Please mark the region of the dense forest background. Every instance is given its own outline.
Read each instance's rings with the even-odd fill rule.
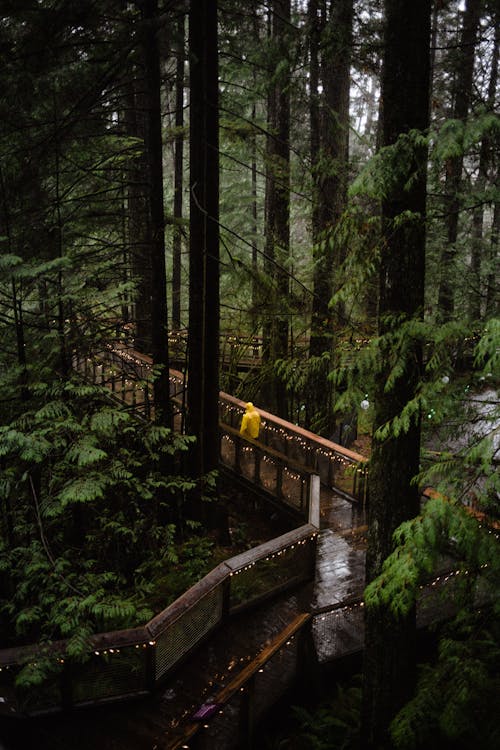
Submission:
[[[166,568],[186,571],[185,586],[200,573],[209,548],[198,531],[214,519],[201,499],[215,493],[217,461],[217,395],[220,388],[341,443],[373,428],[371,475],[371,536],[367,569],[377,603],[369,630],[375,654],[397,625],[402,643],[412,626],[411,600],[397,613],[381,614],[391,597],[375,590],[382,570],[391,572],[394,588],[410,589],[452,537],[468,565],[498,581],[498,550],[461,514],[463,503],[498,518],[498,419],[499,283],[498,98],[499,8],[496,0],[426,0],[410,13],[390,0],[271,0],[267,2],[156,0],[2,0],[0,34],[0,327],[1,424],[0,429],[0,631],[4,645],[70,637],[69,653],[83,654],[89,633],[144,622],[154,610],[157,577]],[[486,619],[462,619],[458,650],[448,645],[436,683],[423,673],[424,696],[397,726],[401,742],[413,732],[413,716],[431,708],[436,684],[448,683],[469,656],[468,682],[460,699],[450,698],[444,722],[453,727],[464,704],[478,711],[474,690],[489,699],[498,680],[498,622],[489,611]],[[155,421],[144,423],[109,399],[105,388],[82,382],[73,368],[76,354],[93,359],[113,341],[153,357]],[[174,432],[167,370],[173,357],[188,377],[186,435]],[[428,517],[419,517],[414,476],[435,486],[450,501],[429,503]],[[255,341],[262,355],[261,366],[244,373],[237,369],[238,346]],[[231,335],[236,361],[221,368],[219,354]],[[387,663],[371,687],[370,705],[378,706],[380,682]],[[22,677],[36,684],[46,667],[42,662]],[[396,708],[392,697],[381,713],[384,729]],[[400,649],[393,679],[397,685],[405,660]],[[406,520],[394,558],[394,531]],[[416,673],[400,700],[412,694]]]

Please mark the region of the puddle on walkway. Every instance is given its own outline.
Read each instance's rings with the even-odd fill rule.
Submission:
[[[329,529],[321,532],[318,541],[317,552],[316,573],[313,598],[313,608],[318,608],[340,602],[350,597],[361,596],[364,587],[365,567],[365,549],[357,548],[340,535]]]

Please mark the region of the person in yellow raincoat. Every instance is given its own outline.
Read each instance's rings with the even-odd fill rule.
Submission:
[[[246,405],[246,410],[243,416],[240,428],[240,434],[246,437],[257,439],[259,434],[261,419],[259,412],[255,408],[252,402],[248,402]]]

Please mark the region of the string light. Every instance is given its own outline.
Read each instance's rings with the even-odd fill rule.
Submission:
[[[284,441],[308,456],[313,455],[324,458],[342,468],[352,468],[356,474],[365,474],[365,468],[355,459],[333,448],[316,444],[313,437],[309,438],[271,423],[269,419],[263,419],[261,428],[264,435],[271,440],[275,438],[279,441]],[[121,361],[131,363],[140,369],[141,374],[151,375],[151,365],[143,359],[137,357],[128,351],[115,348],[109,344],[108,350]],[[281,557],[295,549],[295,543],[258,560],[252,562],[235,571],[230,572],[230,577],[244,573],[252,569],[257,563],[268,562]],[[222,398],[218,401],[220,410],[230,424],[243,414],[244,407],[230,404]],[[338,618],[350,613],[362,610],[365,602],[361,601],[329,613],[330,617]],[[456,570],[445,575],[436,577],[428,586],[434,587],[440,583],[445,583],[451,578],[460,574],[469,575],[469,571]],[[285,477],[291,481],[304,481],[304,476],[286,467],[283,470]],[[184,388],[184,377],[170,373],[168,382],[175,387]],[[278,466],[277,461],[264,454],[261,461],[277,470]],[[136,649],[156,646],[155,640],[135,645]],[[235,447],[237,441],[224,433],[221,438]],[[303,545],[315,539],[316,533],[298,542],[297,546]],[[125,386],[136,388],[139,381],[124,379]],[[370,405],[367,394],[359,406],[366,411]],[[120,371],[113,366],[108,372],[114,378]],[[243,446],[242,453],[252,453],[254,449],[250,446]],[[449,377],[445,375],[440,379],[443,384],[449,383]],[[110,654],[120,653],[118,649],[109,649]],[[108,654],[106,650],[102,652],[94,651],[95,655]],[[104,364],[96,365],[101,368],[101,376],[104,371]],[[271,486],[272,482],[262,481],[265,486]],[[87,358],[86,363],[95,364],[91,359]],[[323,615],[319,621],[324,621],[328,615]],[[232,669],[234,665],[230,664],[227,671]],[[144,388],[147,392],[148,382]],[[423,584],[420,589],[426,588]],[[291,498],[290,493],[286,497]],[[134,377],[129,373],[129,377]],[[285,645],[290,645],[290,641]]]

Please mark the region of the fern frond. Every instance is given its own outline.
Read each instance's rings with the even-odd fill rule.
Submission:
[[[96,445],[96,440],[92,435],[87,435],[79,441],[71,446],[67,453],[68,460],[76,464],[80,467],[86,467],[97,463],[108,457],[107,453]]]
[[[92,502],[98,499],[103,499],[106,487],[109,483],[109,479],[103,475],[93,475],[86,477],[78,478],[72,481],[68,482],[58,494],[58,499],[63,507],[78,503],[85,503]]]

